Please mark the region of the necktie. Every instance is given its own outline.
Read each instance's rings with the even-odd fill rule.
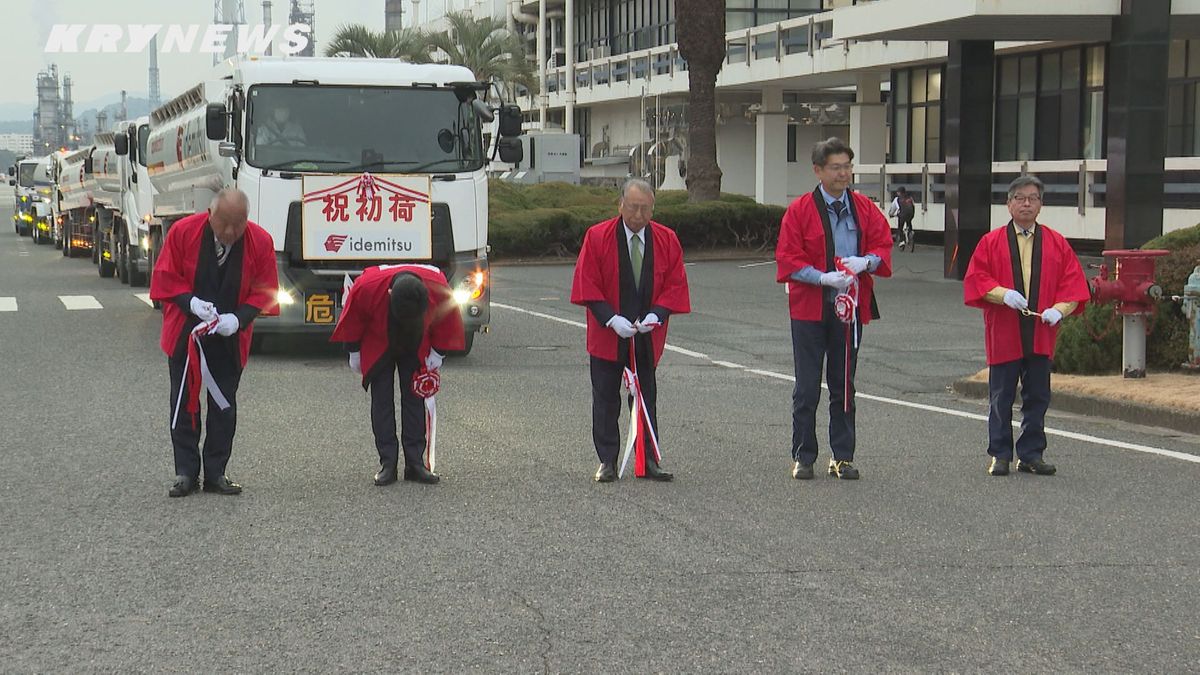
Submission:
[[[228,247],[218,240],[216,240],[215,243],[217,262],[218,266],[222,266],[228,254]]]
[[[642,242],[638,234],[634,233],[631,239],[631,249],[630,254],[633,271],[633,279],[636,286],[640,287],[640,278],[642,270],[643,256]]]
[[[832,208],[835,214],[836,218],[835,222],[840,222],[844,214],[845,210],[845,205],[842,201],[838,200],[830,204],[830,208]]]

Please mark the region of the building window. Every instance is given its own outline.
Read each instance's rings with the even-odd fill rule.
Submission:
[[[1167,117],[1167,156],[1200,156],[1200,40],[1176,40],[1171,43],[1168,76]]]
[[[1105,52],[1103,46],[1089,46],[1004,57],[997,60],[994,147],[995,160],[1002,161],[1050,160],[1103,157],[1104,144],[1104,86]]]
[[[726,0],[726,31],[742,30],[751,27],[782,21],[792,18],[810,15],[822,11],[822,0]]]
[[[892,162],[903,163],[942,162],[942,80],[944,72],[940,66],[931,68],[917,68],[893,71],[892,92],[892,130],[891,134]]]
[[[577,61],[584,61],[671,44],[675,38],[674,26],[675,0],[581,0],[577,5],[575,16],[575,48]]]

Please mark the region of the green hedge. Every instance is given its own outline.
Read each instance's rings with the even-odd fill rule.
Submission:
[[[616,216],[619,191],[609,188],[552,183],[525,186],[494,180],[489,183],[489,240],[494,258],[555,256],[572,257],[577,253],[586,229],[596,223]],[[688,203],[685,191],[662,191],[657,194],[654,220],[674,229],[685,249],[728,247],[763,249],[774,246],[784,207],[762,205],[745,196],[724,194],[716,201],[697,204]]]
[[[1082,374],[1117,373],[1121,368],[1122,323],[1119,316],[1099,341],[1095,338],[1109,326],[1114,312],[1113,304],[1097,305],[1090,303],[1083,314],[1066,318],[1060,331],[1056,350],[1055,371]],[[1177,369],[1187,358],[1189,326],[1179,303],[1165,299],[1157,305],[1157,310],[1150,323],[1151,330],[1147,344],[1147,367],[1156,371]],[[1143,248],[1170,250],[1171,254],[1159,259],[1156,269],[1156,281],[1162,288],[1165,297],[1182,294],[1183,287],[1196,265],[1200,265],[1200,224],[1161,236],[1147,243]]]

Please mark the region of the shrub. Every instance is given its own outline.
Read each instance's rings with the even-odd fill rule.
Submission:
[[[490,231],[489,238],[494,256],[573,256],[577,253],[586,229],[593,224],[616,216],[619,190],[592,186],[577,186],[564,183],[550,183],[525,186],[493,180],[489,186]],[[686,191],[661,191],[656,196],[655,220],[675,230],[684,249],[725,247],[766,248],[774,245],[784,211],[784,207],[760,205],[749,197],[723,194],[719,200],[697,204],[689,203]]]
[[[1150,323],[1151,330],[1147,345],[1147,367],[1156,370],[1171,370],[1179,367],[1187,358],[1189,327],[1180,305],[1168,297],[1181,294],[1189,276],[1200,261],[1200,225],[1170,233],[1148,242],[1143,248],[1171,250],[1171,254],[1158,260],[1156,268],[1156,280],[1163,290],[1164,300],[1158,304]],[[1058,372],[1088,374],[1119,371],[1122,357],[1121,320],[1117,318],[1108,334],[1099,342],[1094,339],[1114,314],[1113,304],[1097,305],[1090,303],[1083,314],[1066,318],[1059,333],[1054,369]]]

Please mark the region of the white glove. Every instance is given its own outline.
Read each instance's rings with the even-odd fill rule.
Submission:
[[[616,314],[607,322],[606,326],[611,328],[620,338],[629,338],[634,336],[639,330],[626,318],[620,314]]]
[[[1025,297],[1017,291],[1012,289],[1010,289],[1005,291],[1003,299],[1004,304],[1013,309],[1018,311],[1026,309],[1028,307],[1028,303]]]
[[[217,318],[217,323],[209,334],[215,333],[227,337],[232,335],[237,332],[240,327],[240,322],[236,315],[230,313],[220,314]]]
[[[661,325],[661,321],[655,313],[651,312],[646,314],[635,326],[640,333],[648,333]]]
[[[1050,308],[1043,311],[1041,314],[1042,322],[1050,326],[1055,326],[1062,320],[1063,316],[1061,312],[1054,308]]]
[[[821,274],[819,282],[823,286],[828,286],[836,289],[840,291],[845,290],[851,285],[854,278],[839,269],[834,271],[826,272]]]
[[[197,297],[193,296],[189,302],[190,311],[203,322],[207,323],[219,318],[214,304],[210,302],[204,301]]]
[[[361,364],[361,352],[349,352],[349,367],[355,374],[362,375]]]
[[[841,262],[850,272],[856,276],[867,270],[870,262],[866,257],[859,256],[843,257]]]
[[[427,370],[432,371],[439,370],[444,360],[444,356],[431,348],[429,354],[425,360],[425,366]]]

